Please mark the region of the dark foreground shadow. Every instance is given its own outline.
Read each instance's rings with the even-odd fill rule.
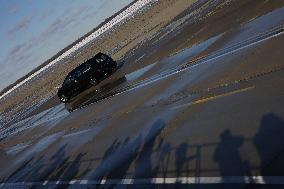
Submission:
[[[155,122],[149,131],[143,142],[142,147],[137,158],[135,162],[135,168],[133,177],[136,179],[137,178],[152,178],[156,176],[159,169],[159,165],[154,163],[155,160],[153,156],[154,149],[155,145],[158,141],[157,140],[160,133],[164,128],[165,127],[165,123],[163,121],[159,120],[160,121]]]
[[[259,157],[261,161],[261,173],[263,176],[284,176],[284,121],[280,117],[272,113],[270,113],[263,116],[261,120],[261,124],[259,129],[253,139],[253,142],[257,150]],[[268,181],[266,177],[263,178]]]
[[[115,140],[113,143],[106,151],[101,162],[93,172],[88,178],[92,180],[102,181],[104,178],[106,185],[96,185],[97,188],[107,188],[118,187],[117,183],[120,183],[123,179],[128,177],[128,171],[131,165],[134,165],[135,170],[132,176],[135,178],[137,178],[143,175],[144,179],[145,174],[151,176],[155,175],[156,168],[153,167],[152,160],[153,149],[156,139],[165,126],[165,123],[161,120],[157,120],[150,128],[146,134],[142,132],[137,136],[133,138],[127,138],[122,141]],[[115,180],[115,183],[112,182]]]
[[[219,166],[219,170],[220,176],[224,177],[223,178],[223,182],[227,182],[226,178],[228,178],[228,176],[244,176],[242,181],[239,181],[245,183],[245,176],[247,176],[251,175],[250,170],[249,164],[245,161],[242,161],[242,159],[239,150],[242,145],[244,141],[244,138],[240,136],[236,136],[232,135],[229,129],[226,129],[222,134],[221,132],[220,138],[221,140],[217,146],[214,152],[214,159],[217,163]]]
[[[0,148],[0,183],[4,181],[5,180],[4,176],[4,172],[2,172],[6,170],[3,170],[3,166],[4,168],[7,161],[8,163],[9,157],[6,153],[4,149],[1,148],[1,145]],[[0,141],[1,143],[1,139]]]
[[[284,142],[284,122],[280,117],[274,114],[267,114],[262,117],[260,126],[255,136],[251,139],[246,140],[241,136],[235,135],[228,129],[220,133],[220,143],[193,145],[184,142],[173,148],[169,142],[168,144],[161,133],[167,125],[161,119],[155,122],[144,132],[139,133],[135,138],[128,137],[121,140],[115,139],[105,152],[103,157],[99,157],[100,162],[96,169],[91,171],[89,170],[79,175],[80,164],[85,154],[79,154],[71,159],[65,153],[65,147],[60,148],[54,155],[50,157],[48,165],[40,161],[42,157],[38,158],[38,162],[33,159],[24,163],[10,177],[11,181],[23,180],[27,182],[32,181],[56,180],[69,181],[73,179],[84,179],[101,181],[104,180],[105,185],[61,185],[56,188],[163,188],[248,188],[284,188],[284,186],[278,185],[236,184],[184,184],[177,182],[173,184],[149,184],[139,183],[142,179],[152,178],[191,177],[195,175],[198,178],[200,170],[201,148],[206,148],[208,145],[216,147],[213,156],[214,160],[218,165],[218,169],[212,171],[219,171],[220,175],[226,183],[228,176],[238,176],[243,180],[238,182],[247,182],[254,183],[251,174],[251,168],[248,162],[243,160],[240,153],[240,149],[245,142],[253,142],[257,150],[261,163],[261,173],[266,181],[266,176],[284,176],[283,163],[284,156],[283,152]],[[126,178],[133,178],[134,185],[124,185],[118,184]],[[174,166],[170,167],[169,162],[174,162]]]
[[[86,154],[80,153],[72,158],[66,154],[66,144],[60,148],[51,156],[47,158],[43,156],[36,157],[34,156],[22,162],[17,167],[6,179],[1,181],[7,183],[11,183],[26,182],[24,183],[34,182],[32,183],[42,182],[46,180],[51,181],[58,181],[56,180],[65,181],[69,181],[76,178],[80,177],[83,175],[78,175],[82,157]],[[51,186],[33,185],[27,185],[23,184],[20,188],[65,188],[69,185],[55,185]],[[16,187],[18,186],[10,186],[10,188]]]

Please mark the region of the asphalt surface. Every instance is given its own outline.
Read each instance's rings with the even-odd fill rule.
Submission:
[[[284,41],[283,20],[275,20],[259,29],[259,24],[275,14],[284,16],[284,9],[280,8],[266,15],[258,17],[237,29],[238,33],[210,53],[201,54],[223,40],[227,33],[220,33],[196,44],[170,55],[162,60],[155,62],[131,72],[124,66],[104,82],[80,95],[70,105],[76,110],[68,112],[64,104],[47,102],[49,106],[8,126],[1,129],[0,174],[1,181],[0,188],[149,188],[283,188],[284,182],[284,64],[283,47]],[[139,56],[136,60],[141,61],[145,56]]]

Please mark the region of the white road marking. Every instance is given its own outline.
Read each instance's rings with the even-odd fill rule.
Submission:
[[[139,57],[139,58],[134,61],[137,62],[143,58],[146,54],[143,54],[143,55]]]
[[[72,180],[68,183],[70,184],[73,185],[71,184],[76,184],[77,182],[77,180]],[[81,183],[80,181],[79,183]]]
[[[79,181],[81,185],[83,185],[88,184],[88,180],[81,180]]]
[[[66,138],[78,135],[82,134],[91,130],[92,129],[87,129],[83,130],[76,132],[64,135],[63,138]]]
[[[217,177],[183,177],[161,178],[151,178],[131,179],[133,178],[125,179],[118,179],[86,180],[82,180],[60,181],[61,180],[55,181],[48,181],[48,180],[41,182],[25,182],[5,183],[1,183],[0,187],[5,186],[22,186],[45,185],[92,185],[101,184],[99,185],[109,184],[107,185],[114,184],[129,185],[138,184],[136,185],[143,184],[257,184],[261,185],[270,184],[275,185],[284,184],[284,176],[225,176],[223,177],[219,176]]]
[[[48,180],[44,181],[42,185],[46,185],[48,182]]]

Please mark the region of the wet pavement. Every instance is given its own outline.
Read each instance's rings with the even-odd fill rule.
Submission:
[[[284,8],[278,8],[264,15],[258,16],[236,28],[210,37],[176,52],[171,53],[159,60],[133,68],[131,64],[126,64],[112,76],[79,96],[70,105],[76,110],[67,112],[65,105],[55,101],[51,103],[52,98],[43,100],[41,105],[34,107],[42,111],[19,114],[15,121],[3,126],[0,131],[0,177],[2,184],[0,188],[12,188],[16,187],[31,188],[161,188],[218,188],[222,187],[239,188],[253,187],[262,188],[283,188],[284,180],[284,139],[284,89],[284,60],[283,53],[284,35],[283,28]],[[148,54],[142,53],[134,64],[147,60]],[[228,40],[230,33],[236,34]],[[138,47],[137,54],[141,53]]]

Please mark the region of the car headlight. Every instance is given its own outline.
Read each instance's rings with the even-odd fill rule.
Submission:
[[[67,102],[68,100],[68,98],[64,95],[63,94],[60,98],[61,101],[63,102]]]

